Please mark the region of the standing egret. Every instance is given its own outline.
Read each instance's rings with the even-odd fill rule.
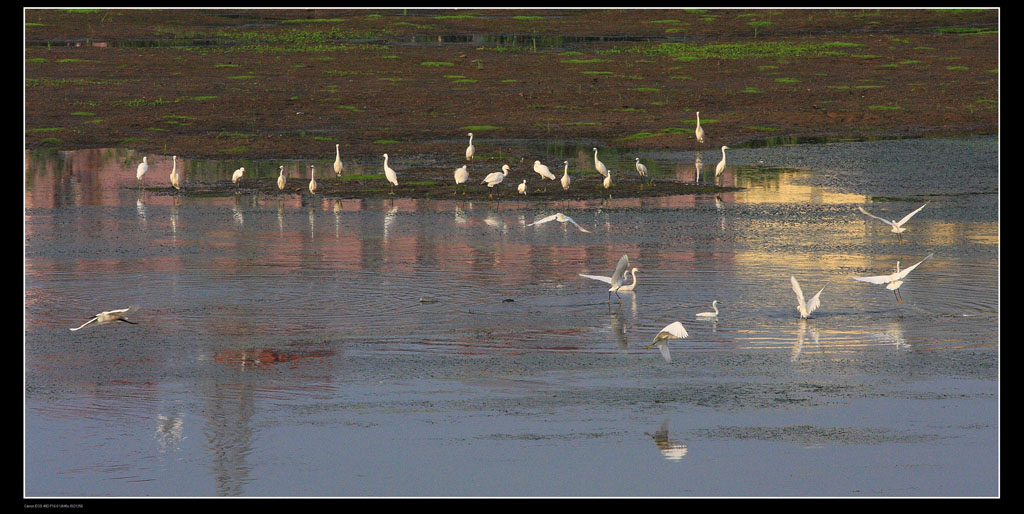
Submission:
[[[550,172],[548,166],[541,164],[540,160],[535,160],[533,166],[533,170],[537,173],[544,179],[557,180],[557,178],[554,174]]]
[[[388,165],[388,161],[389,157],[387,153],[383,153],[384,161],[384,170],[386,178],[391,185],[391,195],[394,195],[394,187],[398,185],[397,175],[395,171]]]
[[[487,175],[481,183],[486,184],[490,189],[501,183],[507,175],[510,169],[510,168],[507,164],[502,166],[502,172],[493,172]],[[500,188],[499,191],[500,194]]]
[[[136,176],[141,186],[143,177],[147,172],[149,168],[146,155],[145,157],[144,155],[142,163],[139,164],[137,168],[137,172]]]
[[[722,155],[722,159],[717,165],[715,171],[715,175],[716,179],[725,170],[726,164],[726,157],[725,150],[730,148],[726,146],[721,146]]]
[[[454,170],[454,178],[456,185],[463,184],[468,180],[469,175],[467,165],[462,166]],[[462,187],[465,189],[465,186]],[[465,191],[462,193],[465,194]]]
[[[897,261],[895,272],[889,275],[885,275],[865,277],[853,277],[853,279],[874,284],[886,284],[886,289],[893,291],[895,297],[898,305],[903,303],[902,297],[898,290],[903,283],[903,279],[913,270],[935,253],[931,253],[919,262],[901,271],[900,268],[900,261]]]
[[[632,283],[621,286],[618,290],[620,292],[633,292],[637,283],[637,278],[635,273],[638,271],[638,268],[634,267],[628,272],[632,278]]]
[[[568,161],[564,161],[564,171],[560,181],[564,191],[568,191],[571,181],[571,179],[568,174]]]
[[[318,187],[315,178],[315,170],[314,165],[310,165],[311,173],[311,180],[308,187],[311,194],[315,194]]]
[[[862,207],[858,206],[859,212],[881,221],[891,226],[891,232],[895,233],[898,237],[899,244],[902,244],[902,233],[907,229],[902,227],[907,221],[925,207],[930,202],[926,202],[925,204],[908,214],[899,221],[892,221],[870,214]]]
[[[603,176],[608,177],[608,170],[604,163],[598,159],[598,148],[593,148],[594,153],[594,157],[595,169]]]
[[[570,217],[563,214],[560,212],[538,220],[526,225],[527,226],[531,226],[543,224],[552,221],[557,221],[563,223],[570,223],[577,227],[581,231],[587,233],[591,232],[581,226]]]
[[[700,318],[708,319],[713,318],[717,319],[719,312],[717,306],[718,300],[713,300],[712,306],[714,310],[713,312],[705,312],[697,313],[695,317]]]
[[[624,254],[620,259],[611,277],[582,274],[578,274],[582,277],[603,282],[611,286],[608,290],[608,300],[610,304],[610,295],[614,292],[621,302],[621,298],[618,294],[618,290],[623,286],[625,272],[629,265],[628,255]]]
[[[245,167],[241,167],[233,172],[231,179],[232,181],[237,186],[245,171]]]
[[[635,167],[637,171],[642,178],[648,176],[648,172],[647,168],[644,164],[640,163],[640,158],[636,156],[635,161]]]
[[[696,115],[697,119],[697,123],[695,131],[696,138],[700,144],[704,144],[704,131],[700,125],[700,121],[699,112],[697,112]]]
[[[830,282],[823,286],[822,289],[809,300],[805,301],[803,292],[798,282],[793,275],[791,278],[791,285],[797,297],[797,308],[802,318],[808,318],[820,305],[820,295],[824,289]]]
[[[657,346],[663,358],[667,362],[671,362],[671,357],[668,342],[669,339],[676,339],[688,337],[688,333],[680,322],[676,321],[662,329],[655,337],[652,343],[645,348],[648,349]]]
[[[340,158],[340,144],[336,144],[336,159],[333,164],[334,170],[337,176],[341,175],[343,168],[343,164]]]
[[[524,179],[522,183],[517,186],[517,189],[519,194],[526,195],[527,190],[526,183],[526,179]]]
[[[78,327],[68,329],[71,331],[77,331],[93,323],[103,324],[115,321],[119,321],[131,324],[138,324],[124,318],[125,315],[137,309],[134,305],[127,308],[100,312],[89,320]]]
[[[181,182],[181,178],[176,169],[176,156],[172,156],[173,165],[172,166],[172,170],[170,176],[170,180],[172,185],[175,189],[180,190]]]
[[[469,136],[469,144],[466,149],[465,156],[466,154],[466,160],[471,161],[475,153],[475,148],[472,142],[473,137],[473,133],[469,132],[471,133],[466,134]]]
[[[279,166],[280,170],[280,174],[277,180],[277,183],[279,190],[283,190],[286,183],[286,179],[283,165]]]

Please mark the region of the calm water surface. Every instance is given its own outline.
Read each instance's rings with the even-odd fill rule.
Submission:
[[[368,201],[269,195],[178,197],[136,189],[134,171],[142,156],[128,150],[96,149],[69,153],[25,152],[25,496],[76,496],[990,496],[999,495],[999,214],[998,139],[982,137],[786,146],[731,150],[724,183],[747,188],[735,193],[587,203],[471,202],[397,199]],[[637,292],[608,300],[606,287],[577,273],[608,274],[623,253],[639,268]],[[660,176],[695,177],[694,153],[650,153],[641,156]],[[888,290],[850,277],[885,274],[936,254],[907,277],[900,308]],[[821,308],[808,321],[799,319],[788,280],[794,274],[809,296],[825,285]],[[644,348],[661,328],[679,319],[690,337],[671,342],[672,362]],[[187,177],[227,180],[237,163],[178,160]],[[857,213],[857,207],[897,220],[926,201],[929,205],[909,222],[902,246],[884,224]],[[132,321],[69,331],[99,311],[137,305]],[[577,157],[579,172],[588,173],[586,144],[543,150],[546,162]],[[171,158],[150,154],[149,185],[167,185]],[[275,177],[279,163],[298,173],[308,162],[249,162],[252,177]],[[525,227],[534,220],[561,210],[593,233],[554,223]],[[634,154],[610,149],[600,155],[612,169],[631,170]],[[526,164],[513,167],[509,188],[534,175]],[[717,323],[694,318],[720,301]],[[714,168],[719,152],[703,151],[704,171]]]

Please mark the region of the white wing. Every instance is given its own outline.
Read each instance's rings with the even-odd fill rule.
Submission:
[[[896,276],[895,281],[906,277],[909,273],[926,260],[931,257],[935,253],[931,253],[919,262],[899,272]]]
[[[537,225],[545,223],[552,221],[556,219],[557,215],[551,215],[544,218],[537,220],[534,222],[527,225],[525,226],[530,226]]]
[[[896,226],[901,226],[904,224],[912,217],[925,207],[929,203],[927,202],[917,209],[910,213],[900,220],[901,221],[896,222]]]
[[[892,275],[878,275],[880,276],[860,277],[851,277],[855,280],[866,282],[874,284],[886,284],[894,280],[895,280]]]
[[[798,305],[802,306],[806,305],[803,292],[798,282],[795,278],[795,276],[791,276],[791,282],[793,290],[797,297]]]
[[[676,321],[662,329],[655,338],[655,342],[670,338],[684,338],[688,337],[688,333],[680,322]]]
[[[580,273],[579,275],[582,277],[603,282],[609,284],[612,282],[612,278],[604,276],[599,276],[584,274]]]
[[[71,328],[68,330],[72,331],[76,331],[81,329],[90,324],[97,322],[98,318],[98,317],[94,316],[93,318],[76,328]]]
[[[587,233],[591,232],[590,231],[584,228],[577,223],[571,218],[567,216],[564,218],[569,222],[576,226],[580,231]]]
[[[658,343],[658,348],[663,358],[667,362],[671,362],[671,356],[669,347],[667,342],[662,341],[659,345]]]
[[[815,295],[807,302],[806,307],[807,313],[809,314],[813,312],[820,307],[820,295],[830,282],[829,282]]]
[[[898,227],[900,225],[896,224],[891,221],[871,214],[864,209],[858,205],[858,209],[864,214],[870,217],[874,218],[887,224],[894,227]]]
[[[624,279],[624,275],[625,271],[629,266],[629,262],[628,255],[624,254],[620,259],[611,278],[611,284],[616,286],[621,285]]]

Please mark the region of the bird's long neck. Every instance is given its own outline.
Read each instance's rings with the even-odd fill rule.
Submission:
[[[336,157],[339,158],[340,158],[340,144],[336,144]]]
[[[713,308],[716,315],[719,314],[719,311],[717,307],[717,302],[713,302]]]
[[[697,121],[698,126],[700,121],[699,115],[699,112],[697,112],[696,115]]]
[[[469,136],[469,144],[472,145],[473,136],[471,133]]]

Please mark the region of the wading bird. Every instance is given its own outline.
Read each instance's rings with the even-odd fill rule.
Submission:
[[[886,289],[893,291],[895,297],[898,305],[903,304],[902,296],[899,292],[899,288],[903,285],[903,280],[909,273],[935,253],[931,253],[919,262],[901,271],[900,268],[900,260],[896,264],[896,270],[893,274],[865,277],[853,277],[853,279],[874,284],[886,284]]]
[[[233,172],[231,179],[232,181],[237,186],[240,180],[243,176],[245,171],[245,167],[241,167]]]
[[[340,158],[340,144],[336,144],[336,159],[334,162],[333,166],[336,176],[340,176],[342,172],[343,168],[343,164]]]
[[[655,337],[652,343],[645,348],[648,349],[657,346],[663,358],[667,362],[671,362],[671,357],[668,342],[669,339],[679,339],[688,337],[688,333],[680,322],[676,321],[662,329]]]
[[[279,190],[283,190],[286,184],[286,179],[283,165],[279,166],[280,170],[280,174],[277,180],[277,183]]]
[[[647,167],[644,164],[640,163],[640,158],[636,156],[635,161],[635,167],[637,171],[642,178],[647,177],[648,173]]]
[[[487,184],[488,187],[491,188],[501,183],[507,175],[510,169],[509,165],[502,165],[502,172],[493,172],[487,175],[481,184]],[[499,189],[499,195],[500,193],[500,187]]]
[[[526,195],[527,190],[526,183],[526,179],[524,179],[522,183],[517,186],[517,189],[519,194]]]
[[[311,180],[308,187],[311,194],[315,194],[318,187],[315,178],[315,170],[314,165],[310,165],[311,173]]]
[[[468,133],[469,139],[469,144],[466,149],[465,155],[467,161],[472,160],[475,153],[475,148],[472,142],[473,137],[473,133]]]
[[[618,290],[620,292],[633,292],[637,283],[636,273],[638,270],[638,268],[634,267],[628,271],[632,278],[632,283],[621,286]]]
[[[181,186],[181,176],[177,173],[176,166],[176,156],[172,156],[172,170],[170,176],[170,180],[172,185],[175,189],[180,190]]]
[[[142,163],[138,164],[137,171],[136,177],[139,182],[141,187],[143,177],[147,172],[149,168],[146,155],[145,157],[144,155]]]
[[[550,172],[549,168],[545,165],[541,164],[540,160],[535,160],[533,166],[533,170],[540,175],[542,179],[557,180],[557,178],[554,174]]]
[[[697,313],[695,317],[702,318],[717,318],[719,313],[717,306],[718,300],[713,300],[712,306],[714,310],[713,312],[705,312]]]
[[[68,329],[71,331],[76,331],[94,323],[103,324],[115,321],[119,321],[131,324],[138,324],[123,318],[127,314],[134,311],[138,307],[132,306],[128,308],[105,311],[99,313],[83,324],[78,327]]]
[[[700,125],[700,121],[699,112],[697,112],[696,115],[697,119],[697,123],[695,131],[696,138],[700,144],[704,144],[704,131]]]
[[[901,227],[930,202],[926,202],[925,204],[908,214],[899,221],[891,221],[871,214],[862,207],[858,206],[859,211],[868,216],[876,219],[891,226],[891,231],[897,235],[899,244],[902,244],[902,234],[907,228]]]
[[[563,174],[560,181],[562,186],[563,190],[568,191],[571,181],[571,179],[568,174],[568,161],[564,161],[564,166],[565,166]]]
[[[797,308],[802,318],[808,318],[820,305],[820,297],[821,293],[830,282],[823,286],[822,289],[809,300],[805,301],[803,292],[798,282],[794,276],[791,276],[791,284],[797,298]]]
[[[611,277],[584,274],[580,273],[579,276],[586,278],[603,282],[610,285],[608,292],[608,301],[610,304],[610,296],[614,291],[621,304],[621,298],[618,294],[618,290],[623,286],[625,272],[629,265],[628,255],[624,254],[620,259]]]
[[[598,148],[593,148],[594,153],[594,157],[595,169],[603,176],[608,177],[608,170],[604,163],[598,159]]]
[[[725,150],[730,148],[726,146],[722,146],[721,149],[722,153],[722,157],[721,161],[717,165],[715,171],[715,176],[716,178],[725,170],[726,166],[726,157]]]
[[[387,180],[391,185],[391,190],[390,194],[394,196],[394,187],[398,185],[397,174],[388,164],[389,157],[387,153],[383,153],[384,161],[384,172]]]
[[[587,233],[591,232],[581,226],[570,217],[559,212],[559,213],[554,214],[538,220],[526,225],[527,226],[531,226],[543,224],[552,221],[557,221],[561,223],[570,223],[577,227],[581,231]]]

